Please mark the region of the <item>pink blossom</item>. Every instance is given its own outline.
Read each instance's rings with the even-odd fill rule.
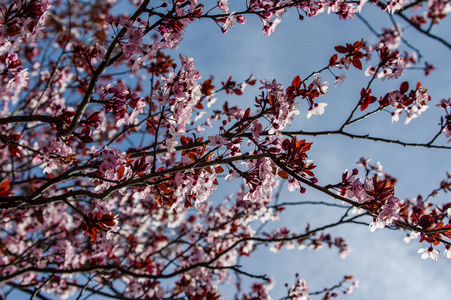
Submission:
[[[358,166],[366,167],[371,160],[371,158],[368,158],[360,157],[359,161],[357,163]]]
[[[374,221],[370,223],[369,228],[371,232],[373,232],[377,229],[381,229],[385,227],[385,224],[381,221]]]
[[[314,115],[320,115],[324,114],[325,110],[324,108],[329,104],[325,103],[315,103],[314,102],[313,107],[310,108],[307,114],[307,118],[309,118]]]
[[[51,140],[48,142],[44,142],[43,140],[39,140],[34,146],[40,153],[33,158],[33,164],[38,165],[43,164],[44,168],[42,173],[50,173],[60,168],[60,162],[59,158],[68,156],[72,153],[72,149],[65,142],[56,140]]]
[[[418,237],[420,234],[420,233],[413,231],[411,232],[402,240],[406,243],[410,243],[411,240],[418,238]]]
[[[357,11],[357,10],[356,6],[352,3],[347,3],[346,4],[344,0],[337,0],[339,1],[329,2],[325,2],[328,7],[328,13],[332,12],[338,15],[340,19],[345,20],[349,19],[354,17],[354,15]]]
[[[142,30],[138,28],[136,28],[132,27],[128,29],[127,34],[129,43],[133,44],[138,46],[141,45],[143,37]]]
[[[229,28],[233,28],[233,23],[236,18],[236,12],[232,12],[227,18],[223,26],[222,31],[223,33],[227,33],[228,29]]]
[[[406,113],[406,118],[405,125],[409,124],[411,120],[412,120],[419,117],[421,114],[429,108],[429,106],[425,105],[418,106],[414,105],[412,106],[407,108]]]
[[[448,124],[448,125],[444,127],[442,132],[444,133],[447,138],[451,136],[451,124]],[[450,142],[451,142],[451,138],[450,140],[447,141]]]
[[[263,126],[259,121],[255,121],[251,124],[253,124],[252,131],[252,136],[255,141],[258,141],[260,137],[260,135],[263,131]]]
[[[399,117],[401,114],[403,110],[404,109],[396,109],[395,111],[391,113],[392,117],[392,123],[395,122],[399,121]]]
[[[400,76],[403,75],[404,66],[405,64],[404,59],[400,58],[398,53],[397,58],[396,58],[387,63],[384,67],[382,71],[377,74],[377,78],[381,78],[384,82],[385,79],[396,79]]]
[[[320,94],[321,95],[327,94],[328,90],[328,89],[327,85],[330,84],[326,81],[327,82],[321,82],[321,77],[317,76],[316,77],[312,83],[314,87],[316,87],[318,91]]]
[[[345,78],[345,74],[342,74],[336,77],[335,78],[334,86],[340,85],[343,81]]]
[[[390,29],[383,28],[383,32],[380,38],[380,42],[384,44],[388,49],[393,50],[398,48],[400,44],[402,35],[402,30],[401,26],[397,25],[398,26],[395,26]],[[400,0],[403,1],[405,0]]]
[[[9,80],[7,85],[6,88],[11,91],[15,90],[15,93],[18,94],[21,90],[26,88],[28,84],[29,76],[27,69],[21,69],[13,78]]]
[[[246,20],[245,16],[239,15],[236,19],[237,23],[241,24],[245,24]]]
[[[173,137],[174,138],[170,138],[165,141],[166,146],[169,153],[173,153],[176,152],[175,146],[178,144],[177,140]]]
[[[446,16],[447,13],[451,11],[451,7],[450,3],[444,0],[430,0],[432,1],[428,1],[428,15],[434,18],[440,18],[441,15]]]
[[[436,261],[438,261],[439,257],[439,250],[435,249],[431,246],[427,248],[420,248],[417,253],[421,253],[421,258],[424,259],[430,258]]]
[[[265,89],[271,92],[278,93],[283,93],[283,85],[279,83],[274,79],[270,82],[265,80],[260,80],[260,81],[262,85],[263,86],[258,89]]]
[[[97,50],[98,51],[97,56],[100,60],[103,60],[105,55],[106,55],[107,51],[107,50],[104,46],[99,44],[100,43],[96,43],[95,47]]]
[[[440,104],[437,104],[436,106],[441,109],[446,109],[450,107],[451,107],[451,98],[447,98],[449,99],[441,99]]]
[[[387,11],[392,14],[393,14],[397,11],[403,8],[403,5],[409,0],[391,0],[393,1],[389,1],[387,5]]]
[[[354,293],[354,288],[353,286],[349,286],[345,292],[344,293],[344,294],[349,295]]]
[[[216,135],[214,136],[208,136],[209,141],[208,145],[211,146],[216,147],[220,147],[228,143],[227,142],[221,135]]]
[[[228,1],[226,0],[219,0],[218,3],[218,5],[220,9],[223,13],[228,13],[229,8],[228,3]]]
[[[108,172],[111,171],[116,171],[116,170],[120,165],[124,164],[126,160],[125,159],[126,155],[125,152],[122,152],[115,148],[113,148],[105,147],[100,153],[100,154],[103,159],[100,165],[99,170],[104,176],[113,175],[111,174],[115,172]],[[108,178],[110,179],[114,179],[114,173],[113,178]]]
[[[370,66],[366,69],[365,74],[367,76],[374,76],[376,72],[377,68],[373,66]]]
[[[140,113],[144,113],[144,109],[147,105],[147,103],[141,98],[140,97],[136,104],[135,110],[139,112]]]
[[[265,36],[269,36],[273,33],[274,33],[277,28],[281,22],[281,20],[280,18],[276,18],[274,21],[270,22],[269,21],[267,26],[266,24],[263,28],[263,33]]]
[[[230,170],[228,175],[226,175],[225,179],[227,182],[231,182],[229,181],[233,178],[237,178],[239,175],[237,171],[235,170]]]
[[[306,280],[302,279],[298,279],[295,285],[291,287],[289,291],[288,292],[288,298],[291,299],[304,300],[308,300],[309,288],[309,286]]]
[[[445,246],[444,258],[451,260],[451,246],[447,244]]]
[[[345,258],[352,252],[350,248],[349,247],[345,247],[345,248],[340,249],[339,254],[339,256],[343,259]]]
[[[387,226],[391,226],[394,221],[399,219],[400,218],[398,214],[400,210],[399,203],[399,199],[391,195],[387,200],[385,204],[383,205],[381,210],[378,215],[377,220],[384,220],[386,225]]]
[[[373,199],[372,197],[368,195],[364,186],[360,181],[360,179],[355,179],[352,183],[347,193],[347,197],[356,199],[358,203],[364,203]]]
[[[138,53],[139,49],[139,46],[131,43],[128,43],[124,45],[123,44],[122,48],[124,55],[126,59],[131,59],[134,54]]]

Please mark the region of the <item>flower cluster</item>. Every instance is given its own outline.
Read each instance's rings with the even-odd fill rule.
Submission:
[[[394,196],[394,188],[393,186],[396,181],[395,179],[383,178],[380,173],[381,167],[375,166],[368,163],[368,160],[361,158],[359,164],[365,167],[368,174],[371,170],[377,173],[371,177],[365,177],[363,184],[360,179],[355,177],[358,175],[358,170],[354,169],[350,174],[346,169],[342,176],[342,180],[338,194],[352,200],[359,204],[359,208],[363,208],[370,211],[374,215],[373,220],[369,227],[371,232],[386,226],[391,226],[395,220],[399,220],[401,218],[399,214],[402,206],[399,199]]]
[[[243,162],[250,170],[248,171],[245,179],[246,185],[250,190],[243,199],[248,200],[255,202],[260,201],[267,201],[269,196],[271,195],[274,187],[276,183],[276,178],[275,174],[277,169],[272,161],[268,157],[264,157],[259,159]]]
[[[269,97],[268,102],[272,105],[272,109],[270,110],[269,117],[271,121],[271,126],[272,126],[269,130],[270,133],[278,132],[284,129],[290,125],[294,116],[299,114],[297,107],[297,103],[287,97],[283,90],[283,86],[275,80],[270,81],[261,80],[262,86],[260,89],[263,89],[269,92]]]
[[[111,84],[107,84],[103,89],[103,93],[101,94],[99,102],[103,105],[107,112],[112,112],[116,119],[116,126],[119,127],[123,125],[135,125],[139,121],[137,117],[140,113],[143,113],[147,103],[135,93],[131,93],[129,89],[125,83],[119,80],[115,85]],[[130,113],[127,111],[129,106],[134,110]]]
[[[391,195],[390,195],[386,201],[382,206],[377,216],[370,225],[370,231],[373,232],[379,228],[383,228],[386,226],[391,226],[396,219],[397,221],[400,217],[398,214],[401,208],[399,204],[399,199]]]
[[[431,100],[430,96],[427,93],[427,89],[423,87],[419,81],[417,84],[415,90],[411,90],[408,94],[409,86],[408,82],[404,82],[400,85],[400,89],[386,94],[380,101],[381,107],[385,107],[389,106],[395,110],[391,113],[392,115],[392,122],[399,120],[399,117],[404,110],[406,113],[406,119],[405,124],[410,123],[413,119],[417,118],[425,111],[430,107],[425,103]]]
[[[174,178],[177,188],[175,194],[178,199],[173,205],[173,208],[180,203],[184,203],[186,207],[192,207],[193,205],[197,208],[211,196],[216,188],[216,175],[213,167],[211,173],[202,171],[200,172],[193,172],[177,173]]]
[[[302,279],[298,279],[295,284],[295,285],[290,288],[288,292],[288,298],[291,299],[304,300],[308,300],[309,290],[309,286],[306,280]]]
[[[391,51],[388,47],[385,46],[379,49],[376,47],[373,49],[379,51],[379,57],[380,61],[378,66],[370,66],[366,69],[365,74],[367,76],[375,76],[383,80],[388,79],[396,79],[403,74],[404,69],[405,65],[405,59],[400,55],[399,51]]]
[[[387,11],[392,14],[396,13],[396,11],[400,10],[404,7],[402,6],[408,2],[408,0],[392,0],[387,3]]]
[[[401,42],[402,33],[402,29],[401,26],[397,25],[389,29],[384,28],[382,34],[379,39],[381,43],[385,45],[389,49],[392,51],[398,48]]]
[[[165,118],[169,125],[169,130],[173,138],[179,136],[186,132],[186,127],[190,121],[191,114],[201,98],[201,90],[202,86],[196,82],[202,77],[196,69],[192,58],[180,55],[180,58],[182,66],[180,70],[177,74],[172,72],[166,77],[161,78],[164,84],[155,90],[152,96],[152,99],[157,100],[161,106],[169,106],[170,108],[171,115]],[[175,145],[177,141],[174,138],[167,140],[166,145],[168,149],[172,149],[171,145]]]
[[[43,173],[51,173],[56,170],[61,170],[61,165],[70,162],[70,156],[72,152],[70,145],[63,141],[59,140],[50,140],[48,143],[42,140],[37,141],[33,147],[40,153],[33,157],[33,164],[43,166]]]
[[[115,148],[106,147],[100,151],[98,151],[92,148],[89,154],[94,158],[101,158],[98,169],[101,176],[105,181],[101,180],[95,188],[96,191],[101,191],[105,190],[116,182],[123,180],[132,176],[132,171],[130,167],[126,164],[127,162],[126,153],[122,152]]]

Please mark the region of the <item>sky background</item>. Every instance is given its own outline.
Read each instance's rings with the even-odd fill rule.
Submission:
[[[287,295],[284,283],[293,284],[295,272],[307,280],[313,292],[335,284],[345,275],[354,275],[360,282],[360,288],[348,299],[448,299],[451,292],[449,281],[451,275],[450,262],[442,258],[443,248],[439,248],[441,255],[439,262],[421,259],[416,250],[429,245],[413,240],[409,245],[403,242],[406,233],[384,229],[372,234],[366,226],[346,225],[329,231],[332,235],[344,237],[353,252],[345,259],[340,259],[336,249],[313,251],[284,250],[275,254],[264,248],[256,255],[242,262],[251,273],[273,275],[276,283],[272,294],[275,300]],[[276,79],[286,87],[297,74],[304,78],[314,71],[323,67],[334,53],[334,46],[357,41],[363,38],[374,44],[377,39],[359,19],[343,21],[334,15],[325,15],[299,21],[295,10],[291,10],[285,17],[274,35],[267,37],[262,34],[260,20],[250,15],[244,25],[237,24],[225,34],[210,20],[196,21],[188,27],[178,52],[192,57],[204,80],[214,75],[216,87],[230,75],[238,82],[246,79],[251,72],[258,79]],[[384,171],[397,178],[396,195],[399,199],[413,198],[420,194],[425,196],[438,186],[450,168],[449,152],[442,150],[411,148],[333,136],[305,137],[307,141],[315,142],[308,156],[318,165],[315,173],[323,185],[338,182],[343,171],[354,168],[360,157],[372,158],[371,163],[379,161],[384,167]],[[421,118],[413,120],[409,125],[404,125],[405,115],[401,117],[399,122],[392,124],[390,115],[385,112],[349,127],[351,132],[364,133],[411,142],[428,142],[437,131],[440,111],[434,107],[443,98],[449,98],[451,87],[450,83],[451,51],[440,44],[421,35],[401,21],[404,30],[404,37],[422,53],[425,59],[437,68],[425,79],[421,70],[407,70],[401,80],[387,81],[377,80],[372,86],[373,94],[379,97],[393,89],[397,89],[402,81],[409,81],[412,88],[419,79],[428,90],[432,98],[429,109]],[[319,130],[336,129],[347,117],[359,98],[360,89],[369,81],[360,70],[345,71],[346,79],[340,87],[333,88],[334,77],[328,71],[321,74],[322,79],[330,82],[329,94],[316,101],[328,103],[325,114],[307,119],[307,104],[300,103],[301,115],[296,118],[289,130]],[[339,219],[342,211],[315,206],[303,206],[295,208],[288,208],[276,225],[285,226],[302,231],[307,223],[320,226]],[[379,32],[381,27],[391,27],[390,19],[378,9],[368,5],[363,9],[363,15]],[[250,106],[257,93],[258,85],[239,98],[230,97],[224,94],[218,95],[217,108],[225,99],[232,105]],[[310,189],[304,195],[288,192],[285,187],[279,201],[328,200],[324,196]],[[432,32],[445,38],[451,38],[451,27],[443,23],[440,30]],[[449,194],[442,194],[432,200],[437,202],[450,201]],[[214,197],[219,198],[224,194],[224,185],[220,185]],[[229,0],[231,11],[238,10],[234,2]],[[443,144],[447,141],[444,136],[437,140]],[[401,50],[411,50],[402,45]],[[341,74],[337,68],[336,75]]]

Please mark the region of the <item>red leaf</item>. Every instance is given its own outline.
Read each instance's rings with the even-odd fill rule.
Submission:
[[[9,181],[10,180],[6,179],[0,184],[0,196],[5,196],[13,194],[9,191]]]
[[[202,93],[206,95],[210,95],[216,86],[212,85],[212,81],[211,79],[207,79],[207,81],[206,79],[202,85],[202,90],[201,88]]]
[[[336,64],[338,57],[338,56],[339,55],[335,54],[330,58],[329,65],[330,66],[334,66]]]
[[[335,46],[334,49],[338,52],[343,54],[348,53],[348,51],[346,47],[342,46]]]
[[[407,81],[406,81],[402,83],[400,87],[400,91],[403,95],[404,94],[408,91],[409,87],[409,85]]]
[[[249,117],[250,113],[250,108],[246,108],[248,109],[246,110],[244,115],[243,118],[243,119],[247,119]]]
[[[297,76],[293,79],[292,84],[293,88],[296,90],[298,90],[300,86],[301,82],[301,80],[299,76]]]
[[[233,89],[233,92],[237,95],[241,95],[242,93],[241,89],[237,88]]]
[[[122,179],[124,175],[125,171],[125,167],[124,166],[120,166],[117,173],[118,175],[118,179]]]
[[[362,65],[360,59],[354,58],[352,61],[353,66],[359,69],[360,70],[362,70]]]
[[[360,41],[358,41],[353,44],[354,50],[357,50],[361,48],[362,44],[362,42]]]
[[[8,135],[8,137],[10,140],[17,141],[19,140],[20,136],[19,134],[12,134]]]
[[[281,169],[278,173],[279,176],[284,179],[288,179],[288,174],[284,171],[282,170]]]
[[[256,81],[255,79],[253,80],[247,81],[247,85],[248,84],[252,86],[255,85]]]
[[[75,135],[78,139],[84,143],[90,143],[94,141],[92,137],[84,135],[79,135],[75,134]]]
[[[20,149],[19,150],[18,146],[14,145],[8,145],[8,149],[10,153],[13,157],[20,157],[22,153]]]
[[[368,109],[368,104],[364,103],[365,104],[361,104],[360,109],[362,111],[364,111],[367,107]]]
[[[184,135],[180,136],[181,145],[184,146],[188,145],[188,139],[184,136],[182,136]]]
[[[287,96],[291,98],[292,97],[294,96],[294,91],[293,86],[288,86],[286,90],[286,92]]]

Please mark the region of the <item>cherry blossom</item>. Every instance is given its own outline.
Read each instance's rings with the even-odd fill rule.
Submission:
[[[289,299],[307,300],[308,298],[309,291],[309,287],[306,281],[301,279],[298,279],[298,280],[294,286],[290,288],[288,295]]]
[[[435,249],[431,246],[427,248],[420,248],[417,253],[421,253],[421,258],[424,259],[430,258],[436,261],[438,261],[440,252],[436,249]]]
[[[309,110],[307,114],[307,118],[309,118],[314,115],[320,115],[324,114],[325,110],[324,108],[329,104],[325,103],[315,103],[312,108],[309,108]]]
[[[23,69],[19,71],[18,72],[13,78],[9,80],[6,88],[11,91],[15,91],[17,95],[22,89],[26,88],[28,84],[29,74],[26,69]]]
[[[449,259],[451,260],[451,246],[449,245],[445,245],[445,247],[444,258]]]
[[[335,77],[334,86],[340,85],[344,80],[345,78],[345,74],[340,74],[340,75]]]
[[[218,3],[219,8],[220,8],[223,13],[228,13],[229,8],[228,1],[226,0],[219,0]]]
[[[211,146],[216,147],[220,147],[226,144],[227,142],[222,136],[218,135],[214,136],[208,136],[209,140],[210,141],[208,145]]]

